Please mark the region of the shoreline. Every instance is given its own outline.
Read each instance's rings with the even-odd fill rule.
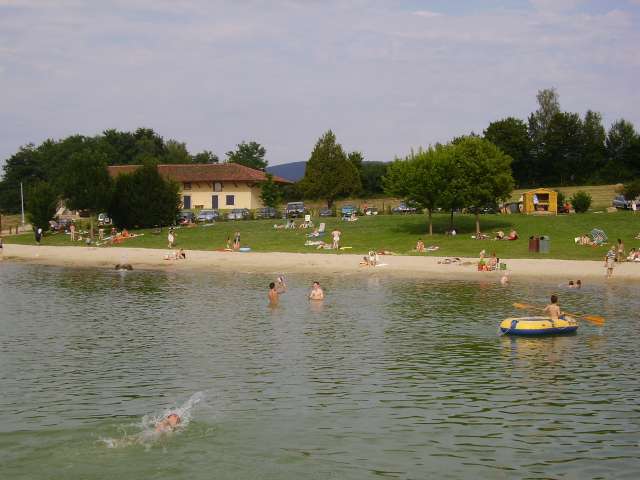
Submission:
[[[358,274],[366,275],[377,274],[414,277],[465,280],[488,280],[499,281],[502,271],[478,272],[476,258],[461,258],[461,262],[472,262],[466,265],[437,263],[447,257],[381,256],[379,261],[385,265],[377,267],[363,267],[359,265],[362,255],[341,253],[336,255],[307,253],[255,252],[186,251],[187,260],[163,260],[169,249],[72,247],[56,246],[32,246],[12,244],[5,244],[2,260],[67,267],[100,267],[113,269],[116,264],[131,264],[135,270],[190,271],[220,271],[250,273],[277,273]],[[541,259],[501,259],[507,266],[511,279],[586,279],[605,282],[605,268],[602,261]],[[640,263],[625,262],[616,265],[612,281],[640,280]]]

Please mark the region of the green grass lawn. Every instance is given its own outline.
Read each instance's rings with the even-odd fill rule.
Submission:
[[[623,239],[627,250],[633,247],[640,248],[640,241],[632,238],[640,232],[640,214],[634,215],[630,212],[592,213],[556,216],[484,215],[480,219],[483,231],[489,233],[500,229],[507,233],[512,227],[518,231],[521,239],[515,242],[507,241],[475,240],[469,239],[474,230],[474,217],[469,215],[455,215],[454,222],[460,235],[450,238],[441,233],[448,229],[449,215],[434,215],[434,231],[439,232],[432,237],[426,235],[426,215],[381,215],[374,217],[362,217],[356,222],[345,222],[335,218],[322,219],[327,225],[327,233],[337,226],[343,233],[342,245],[353,247],[346,253],[365,253],[371,249],[385,249],[401,254],[417,254],[412,251],[418,238],[423,238],[426,245],[439,245],[440,251],[426,255],[476,257],[482,248],[503,258],[518,258],[601,259],[607,251],[605,247],[595,248],[575,245],[573,238],[596,227],[603,229],[614,243],[618,237]],[[273,224],[282,220],[258,220],[253,221],[220,222],[208,227],[181,228],[177,232],[177,243],[179,247],[194,250],[213,250],[224,248],[228,236],[232,237],[236,230],[240,232],[242,246],[250,246],[254,251],[307,252],[335,254],[335,252],[304,246],[308,230],[275,230]],[[124,241],[121,246],[167,249],[167,229],[160,234],[154,234],[149,230],[140,231],[144,236]],[[549,235],[551,239],[551,251],[548,255],[528,253],[528,238],[532,235]],[[67,234],[48,234],[43,241],[43,245],[72,245]],[[35,244],[33,233],[4,238],[6,243]],[[79,241],[73,245],[82,246]],[[328,233],[324,238],[329,242]]]

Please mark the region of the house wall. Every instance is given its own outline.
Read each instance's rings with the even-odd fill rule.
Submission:
[[[214,191],[214,184],[210,182],[191,182],[191,189],[186,189],[184,183],[180,184],[180,195],[182,200],[186,194],[191,197],[191,209],[212,209],[212,195],[218,195],[218,209],[225,209],[243,208],[252,209],[261,208],[263,205],[260,198],[260,187],[242,182],[219,182],[222,187],[220,191]],[[227,195],[234,195],[234,205],[227,205],[226,201]]]

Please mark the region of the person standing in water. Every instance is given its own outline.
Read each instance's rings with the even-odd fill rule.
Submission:
[[[311,300],[323,300],[324,298],[324,294],[323,290],[320,286],[319,282],[315,281],[314,281],[308,298]]]
[[[287,288],[286,282],[284,278],[284,276],[279,276],[276,281],[276,290],[278,294],[281,294],[286,292]]]
[[[560,308],[558,304],[558,298],[555,294],[551,296],[551,303],[544,308],[544,312],[549,315],[552,321],[556,321],[563,316],[562,315]]]
[[[279,294],[276,288],[275,282],[271,282],[269,285],[269,290],[268,295],[269,301],[271,305],[277,305],[279,300]]]

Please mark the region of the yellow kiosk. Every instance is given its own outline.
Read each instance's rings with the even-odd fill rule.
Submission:
[[[548,214],[557,215],[557,192],[553,190],[542,188],[525,192],[523,195],[523,213],[528,214],[536,214],[543,215]]]

